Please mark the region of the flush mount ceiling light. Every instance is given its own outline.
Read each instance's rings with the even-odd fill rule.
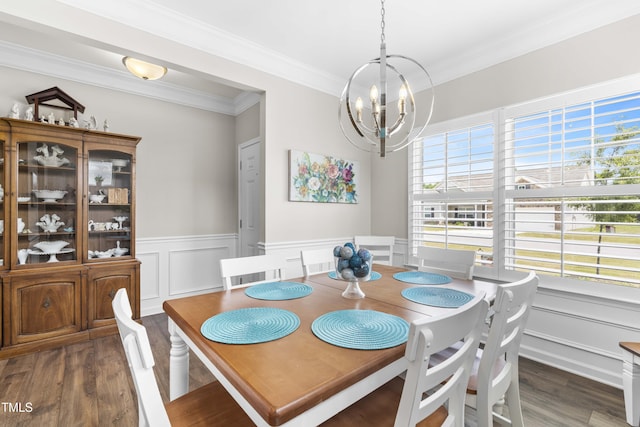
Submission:
[[[435,101],[432,80],[426,69],[415,60],[401,55],[387,55],[385,37],[385,13],[384,0],[381,0],[381,32],[380,57],[373,59],[356,69],[347,82],[341,95],[339,111],[339,121],[341,129],[346,138],[356,147],[368,151],[377,151],[382,158],[388,153],[403,149],[420,136],[430,121]],[[413,91],[406,76],[416,77],[420,79],[415,86],[429,90],[426,101],[417,107]],[[360,94],[365,93],[369,87],[369,105],[365,106]],[[388,108],[388,101],[395,103],[397,108]],[[419,108],[422,117],[416,121]],[[388,94],[393,94],[394,99],[388,99]]]
[[[137,77],[141,78],[145,80],[156,80],[162,78],[166,74],[167,70],[165,67],[140,60],[130,57],[125,57],[121,60],[129,72],[130,72]]]

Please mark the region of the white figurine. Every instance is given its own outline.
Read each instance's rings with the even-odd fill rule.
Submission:
[[[53,112],[49,114],[47,122],[50,124],[55,124],[55,122],[56,122],[54,113]]]
[[[105,132],[108,132],[109,130],[109,124],[107,119],[104,120],[103,128]]]
[[[63,126],[65,126],[65,121],[63,117],[61,117],[58,122],[58,125]]]
[[[9,114],[9,118],[15,119],[19,119],[20,113],[19,108],[17,103],[14,103]]]
[[[69,121],[69,126],[76,128],[79,128],[79,124],[76,118],[75,117],[71,117]]]
[[[85,120],[85,128],[91,130],[96,130],[97,128],[97,122],[95,116],[90,116],[90,120]]]
[[[29,106],[25,112],[25,116],[24,119],[29,121],[33,121],[34,117],[33,108]]]

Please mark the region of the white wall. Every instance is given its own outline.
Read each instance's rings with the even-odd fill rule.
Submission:
[[[356,149],[346,142],[338,129],[337,114],[338,101],[335,97],[284,81],[280,81],[267,92],[266,109],[267,124],[266,135],[265,190],[267,195],[266,202],[266,243],[299,240],[332,238],[338,236],[352,236],[356,234],[368,234],[370,230],[370,181],[371,177],[370,170],[369,154]],[[312,153],[325,154],[359,162],[360,173],[357,191],[359,195],[357,204],[312,203],[308,202],[288,202],[289,173],[288,168],[288,151],[291,149],[307,151]]]

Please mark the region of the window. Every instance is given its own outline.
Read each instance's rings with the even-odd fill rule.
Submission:
[[[593,281],[640,288],[640,91],[637,79],[620,91],[620,82],[503,109],[495,113],[438,124],[429,135],[414,143],[410,160],[410,244],[413,251],[420,245],[473,249],[479,252],[477,260],[479,273],[498,278],[506,277],[509,271],[534,269],[540,274],[570,279]]]
[[[412,173],[410,193],[410,231],[413,254],[418,246],[423,245],[462,249],[481,250],[486,256],[484,262],[488,262],[492,253],[494,164],[494,150],[495,130],[490,115],[470,119],[468,126],[434,134],[412,144]]]

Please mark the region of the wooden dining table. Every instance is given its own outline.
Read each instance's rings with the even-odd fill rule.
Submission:
[[[301,298],[275,301],[255,299],[247,296],[242,288],[165,301],[163,307],[168,316],[171,343],[170,358],[170,397],[172,401],[189,390],[189,349],[197,356],[247,413],[256,425],[273,426],[307,426],[319,424],[405,371],[408,365],[404,357],[406,343],[379,350],[366,350],[352,349],[330,344],[318,338],[310,328],[314,320],[327,313],[340,310],[371,310],[397,316],[409,322],[425,316],[434,316],[448,312],[452,308],[440,308],[409,301],[400,294],[404,288],[419,286],[394,279],[393,275],[407,269],[374,264],[373,271],[382,275],[379,279],[361,283],[365,296],[362,300],[342,298],[347,282],[334,279],[323,273],[304,278],[287,279],[287,281],[304,283],[312,287],[312,293]],[[276,340],[255,344],[225,344],[207,339],[201,332],[201,327],[206,320],[218,314],[250,307],[269,307],[283,309],[295,313],[300,319],[299,327],[292,333]],[[484,281],[453,279],[450,283],[437,286],[458,289],[473,295],[483,291],[490,300],[496,295],[496,284]]]

